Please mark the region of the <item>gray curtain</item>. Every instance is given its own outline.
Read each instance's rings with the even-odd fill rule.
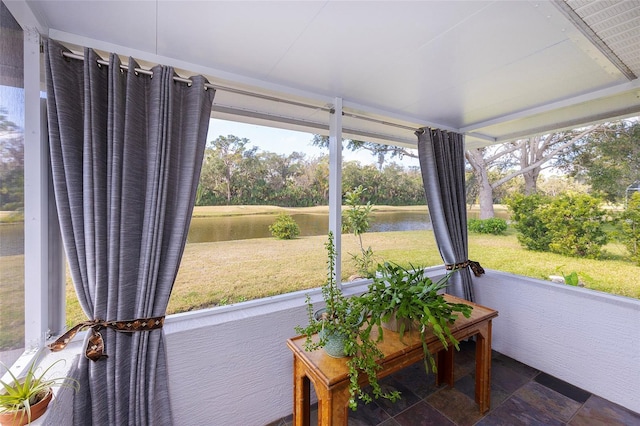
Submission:
[[[132,71],[139,66],[130,58],[128,64],[129,72],[121,72],[119,56],[111,53],[108,66],[99,66],[96,52],[85,48],[85,61],[66,59],[61,55],[65,48],[50,39],[46,43],[47,100],[53,179],[64,244],[75,289],[88,321],[76,328],[88,327],[87,356],[93,353],[94,358],[80,357],[76,371],[81,387],[74,399],[74,425],[161,425],[172,424],[167,378],[164,336],[161,327],[186,240],[200,172],[214,92],[204,88],[206,81],[202,76],[193,77],[191,85],[173,81],[174,72],[171,67],[155,66],[152,77]]]
[[[468,260],[467,221],[465,187],[464,142],[461,134],[434,129],[425,128],[417,131],[419,159],[428,208],[435,237],[442,258],[448,270],[457,270],[457,273],[452,274],[447,292],[470,301],[474,300],[473,286],[470,267],[477,276],[484,272],[478,263]]]

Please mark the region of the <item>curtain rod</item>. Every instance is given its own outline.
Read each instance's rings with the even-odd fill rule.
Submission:
[[[218,90],[266,100],[283,103],[291,105],[329,112],[333,109],[331,108],[308,104],[284,99],[273,96],[266,95],[219,85],[215,85],[210,83],[205,83],[205,90],[210,88],[211,89]],[[63,51],[62,55],[67,58],[85,61],[84,55],[71,52]],[[174,81],[182,82],[190,85],[193,81],[188,78],[177,76],[173,76]],[[141,68],[135,68],[134,72],[151,76],[153,76],[153,71]],[[103,59],[98,59],[97,63],[101,65],[108,66],[109,62]],[[122,63],[119,67],[125,71],[128,71],[129,67]]]
[[[85,59],[84,55],[77,54],[71,52],[63,51],[62,54],[65,58],[80,60],[84,61]],[[153,71],[141,68],[135,68],[133,71],[137,73],[146,75],[153,76]],[[190,85],[192,84],[192,80],[178,76],[174,76],[173,79],[175,81],[182,82]],[[99,59],[95,62],[102,66],[109,66],[109,62],[103,59]],[[120,69],[125,71],[129,71],[129,67],[125,64],[121,64]],[[215,90],[215,87],[209,83],[205,83],[205,90],[210,88]]]
[[[270,101],[289,104],[290,105],[328,112],[333,114],[336,110],[332,107],[326,107],[309,104],[257,93],[209,83],[205,83],[205,90],[210,89],[218,90]],[[412,127],[377,119],[353,113],[345,113],[344,110],[342,115],[357,119],[372,122],[415,132],[416,128]],[[85,61],[84,55],[66,51],[62,51],[62,55],[67,58]],[[173,80],[191,85],[193,80],[187,78],[174,75]],[[153,71],[141,68],[135,68],[134,72],[146,75],[153,76]],[[103,59],[98,59],[97,64],[104,66],[108,66],[109,62]],[[127,65],[121,63],[120,68],[125,71],[130,70]]]
[[[416,128],[400,124],[390,122],[383,120],[372,118],[366,116],[360,115],[353,113],[343,113],[343,115],[365,121],[373,122],[379,124],[411,131],[416,131]]]

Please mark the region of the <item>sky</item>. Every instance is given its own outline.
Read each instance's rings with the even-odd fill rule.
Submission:
[[[211,119],[207,138],[207,142],[214,140],[221,135],[225,136],[234,135],[240,138],[248,138],[253,146],[258,146],[259,150],[288,155],[295,151],[307,153],[307,158],[319,157],[329,151],[310,145],[314,134],[249,124],[215,119]],[[24,121],[23,116],[24,112],[23,89],[4,86],[0,86],[0,107],[4,107],[8,119],[22,127]],[[376,157],[366,150],[353,152],[345,149],[343,153],[343,161],[358,161],[362,164],[376,164]],[[418,166],[417,159],[406,158],[401,162],[405,166]],[[388,158],[389,162],[398,160]],[[20,109],[12,109],[16,106]]]
[[[306,153],[308,158],[328,154],[328,150],[323,150],[310,144],[314,134],[236,122],[211,119],[207,138],[208,142],[214,140],[221,135],[225,136],[232,135],[242,138],[248,138],[252,146],[258,146],[259,150],[273,152],[280,154],[290,154],[295,151]],[[369,152],[364,150],[354,152],[344,149],[343,154],[343,161],[358,161],[362,164],[374,164],[377,158]],[[405,158],[401,163],[406,166],[419,165],[415,159]]]

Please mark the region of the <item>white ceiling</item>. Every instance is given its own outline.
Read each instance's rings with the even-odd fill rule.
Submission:
[[[73,46],[86,46],[136,57],[143,62],[157,62],[175,66],[183,74],[204,73],[214,85],[266,95],[268,99],[220,89],[215,98],[214,117],[326,133],[331,105],[336,97],[343,98],[345,137],[411,146],[415,144],[414,130],[424,125],[465,132],[468,148],[611,118],[640,114],[640,37],[640,0],[620,2],[574,0],[558,5],[548,1],[217,1],[4,1],[23,26],[36,26],[43,34]],[[577,16],[582,28],[572,23]],[[596,44],[605,46],[604,54]]]

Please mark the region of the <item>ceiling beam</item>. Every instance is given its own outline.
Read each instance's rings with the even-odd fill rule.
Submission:
[[[541,106],[509,114],[489,120],[479,122],[460,128],[460,131],[466,133],[472,133],[488,127],[502,124],[521,119],[528,118],[535,115],[547,113],[574,106],[591,101],[622,94],[640,89],[640,80],[636,80],[622,84],[561,100]],[[551,128],[546,130],[552,130]]]
[[[587,116],[581,116],[578,118],[562,121],[554,122],[552,126],[546,126],[503,135],[497,139],[497,143],[501,143],[511,141],[518,139],[522,139],[552,131],[560,131],[573,129],[599,122],[604,122],[610,120],[614,120],[637,115],[640,111],[640,104],[634,106],[617,109],[615,111],[607,110],[606,112],[598,113]]]

